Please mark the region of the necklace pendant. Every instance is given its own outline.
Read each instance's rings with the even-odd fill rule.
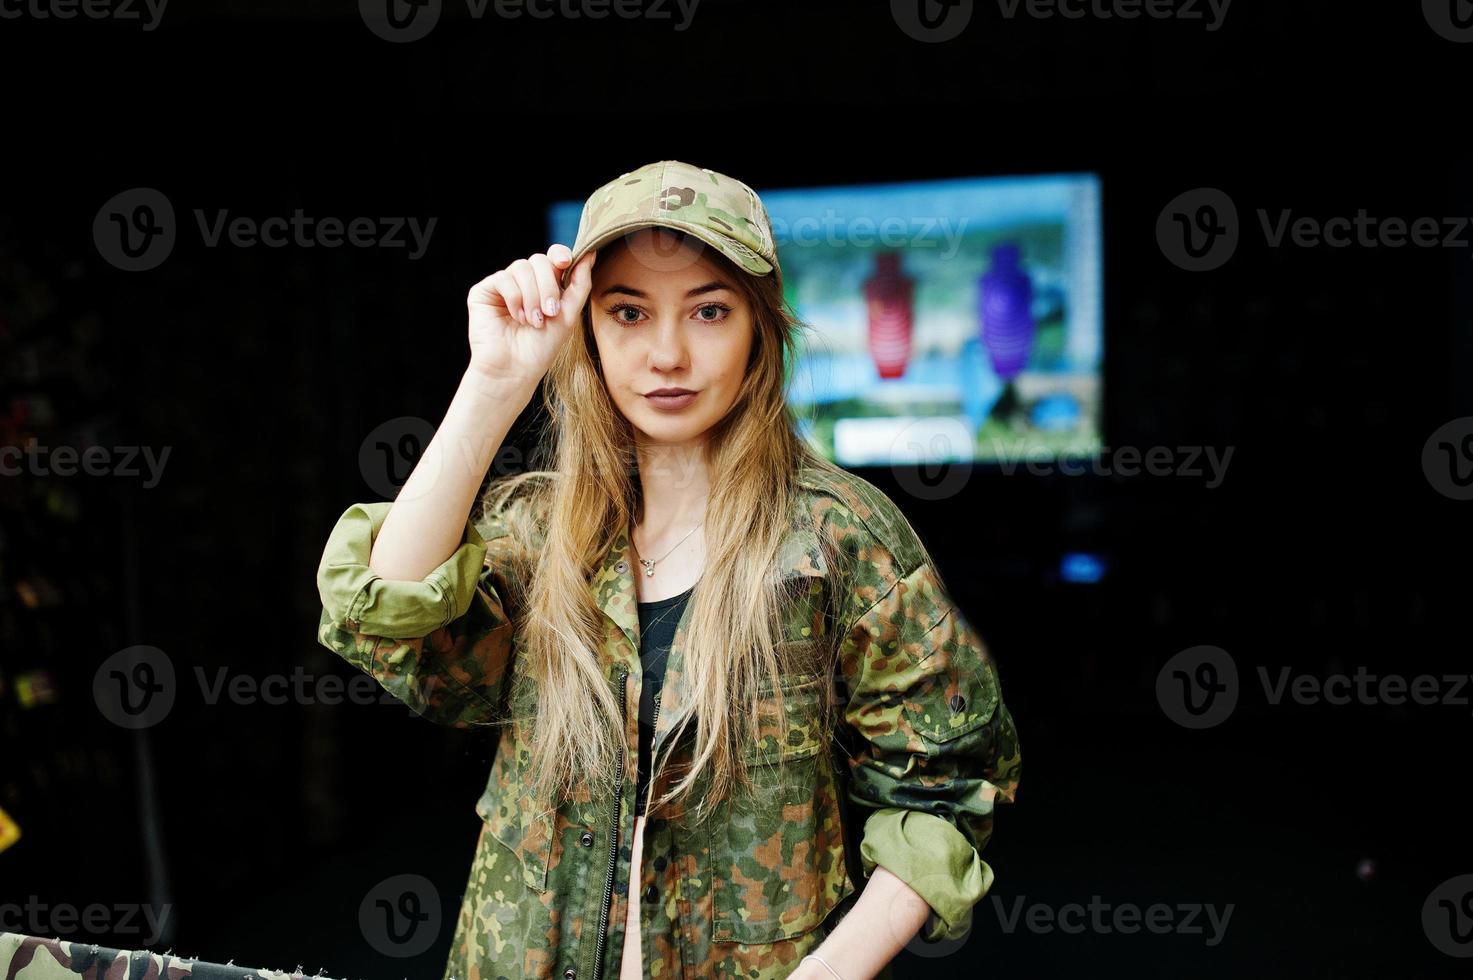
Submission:
[[[641,565],[644,566],[646,577],[652,577],[654,573],[655,560],[639,559]]]

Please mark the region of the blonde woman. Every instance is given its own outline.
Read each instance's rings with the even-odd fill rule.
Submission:
[[[994,804],[1013,799],[1019,776],[1018,739],[983,642],[951,601],[927,551],[895,504],[871,484],[823,460],[799,437],[784,389],[801,325],[787,308],[767,211],[745,183],[677,161],[661,161],[620,176],[587,199],[573,250],[557,243],[482,280],[468,294],[470,361],[442,424],[394,502],[350,506],[332,531],[317,579],[324,606],[318,638],[421,714],[452,727],[502,726],[489,783],[476,808],[484,820],[444,976],[461,980],[534,977],[586,980],[725,976],[856,980],[889,975],[889,962],[919,931],[923,942],[963,937],[993,874],[979,855],[991,834]],[[543,468],[481,485],[493,457],[541,383],[549,416]]]

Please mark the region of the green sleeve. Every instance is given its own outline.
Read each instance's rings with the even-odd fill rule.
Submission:
[[[973,906],[991,889],[993,870],[979,855],[975,847],[949,820],[930,813],[894,808],[874,810],[865,824],[860,853],[866,877],[872,875],[876,865],[885,867],[915,890],[932,909],[920,934],[927,941],[961,937],[970,925]]]
[[[491,723],[502,717],[502,687],[509,678],[514,625],[504,600],[507,594],[500,539],[492,546],[470,520],[455,551],[420,581],[387,580],[377,575],[368,564],[374,540],[393,502],[373,502],[349,506],[330,533],[316,577],[322,606],[317,640],[373,677],[392,695],[429,720],[457,727]],[[504,538],[505,528],[494,519],[485,526],[492,539]]]

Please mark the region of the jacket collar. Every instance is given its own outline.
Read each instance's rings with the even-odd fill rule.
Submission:
[[[634,557],[628,528],[619,531],[590,583],[595,602],[627,641],[614,644],[618,649],[606,649],[604,655],[626,663],[632,671],[639,666],[640,637],[635,576],[641,569]],[[678,624],[667,662],[653,744],[658,749],[662,739],[689,709],[689,689],[684,679],[683,664],[690,610],[687,605]],[[793,526],[780,543],[777,560],[778,572],[784,579],[799,576],[827,577],[828,567],[816,533],[811,528]]]
[[[618,626],[632,646],[636,664],[639,646],[638,599],[634,577],[637,564],[634,559],[630,535],[627,529],[621,529],[605,556],[601,566],[592,577],[590,587],[594,600],[608,618]]]
[[[636,661],[640,642],[635,576],[640,569],[634,556],[629,530],[621,529],[591,580],[590,587],[595,602],[620,629],[631,645]],[[790,528],[780,545],[777,561],[780,576],[786,578],[797,576],[827,576],[828,568],[816,535],[810,528]]]

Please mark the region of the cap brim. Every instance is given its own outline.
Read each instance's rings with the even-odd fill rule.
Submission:
[[[766,275],[774,271],[771,263],[755,253],[749,253],[761,269],[760,273],[745,266],[749,256],[728,240],[704,228],[696,228],[668,221],[645,218],[632,220],[606,232],[592,241],[580,246],[572,252],[572,260],[560,275],[559,282],[560,289],[565,289],[572,270],[589,251],[598,249],[634,230],[650,227],[665,227],[684,232],[721,252],[744,272],[754,275]]]

